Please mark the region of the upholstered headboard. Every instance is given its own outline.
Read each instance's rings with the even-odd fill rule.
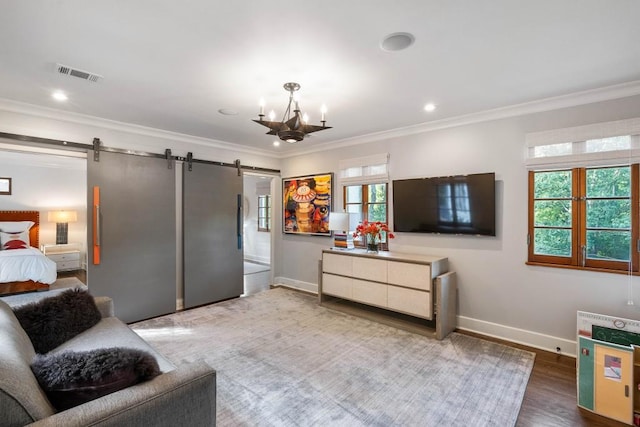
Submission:
[[[39,211],[0,211],[0,221],[31,221],[35,223],[30,230],[29,237],[31,246],[39,249]]]

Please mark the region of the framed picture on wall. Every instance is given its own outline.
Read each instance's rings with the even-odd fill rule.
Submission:
[[[0,195],[11,195],[12,193],[12,187],[11,178],[5,177],[0,177]]]
[[[332,193],[333,173],[326,173],[317,175],[283,178],[283,232],[289,234],[306,234],[326,236],[332,236],[329,227],[329,215],[332,205]]]

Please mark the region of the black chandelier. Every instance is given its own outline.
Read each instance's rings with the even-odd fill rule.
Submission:
[[[289,101],[288,105],[281,122],[263,120],[264,118],[264,105],[261,104],[260,108],[259,119],[253,121],[271,129],[266,135],[277,135],[280,139],[289,143],[294,143],[302,141],[307,134],[318,131],[332,128],[326,126],[325,112],[323,108],[321,120],[322,126],[311,125],[307,123],[298,105],[298,101],[294,100],[294,92],[300,89],[300,85],[294,82],[284,83],[284,89],[290,92]],[[295,107],[292,114],[292,105],[295,101]]]

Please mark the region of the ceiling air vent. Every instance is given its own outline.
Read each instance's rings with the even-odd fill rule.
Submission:
[[[93,82],[97,82],[103,78],[103,76],[93,73],[75,68],[65,65],[58,63],[56,67],[57,72],[64,75],[71,76],[79,78]]]

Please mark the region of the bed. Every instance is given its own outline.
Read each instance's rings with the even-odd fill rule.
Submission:
[[[8,241],[0,246],[4,250],[0,250],[0,295],[37,291],[45,291],[56,281],[56,264],[45,256],[39,249],[39,211],[0,211],[0,233],[0,237],[7,238],[5,232],[19,230],[24,222],[33,222],[33,226],[28,229],[29,247],[22,245],[13,245]],[[4,249],[11,247],[11,250]]]

